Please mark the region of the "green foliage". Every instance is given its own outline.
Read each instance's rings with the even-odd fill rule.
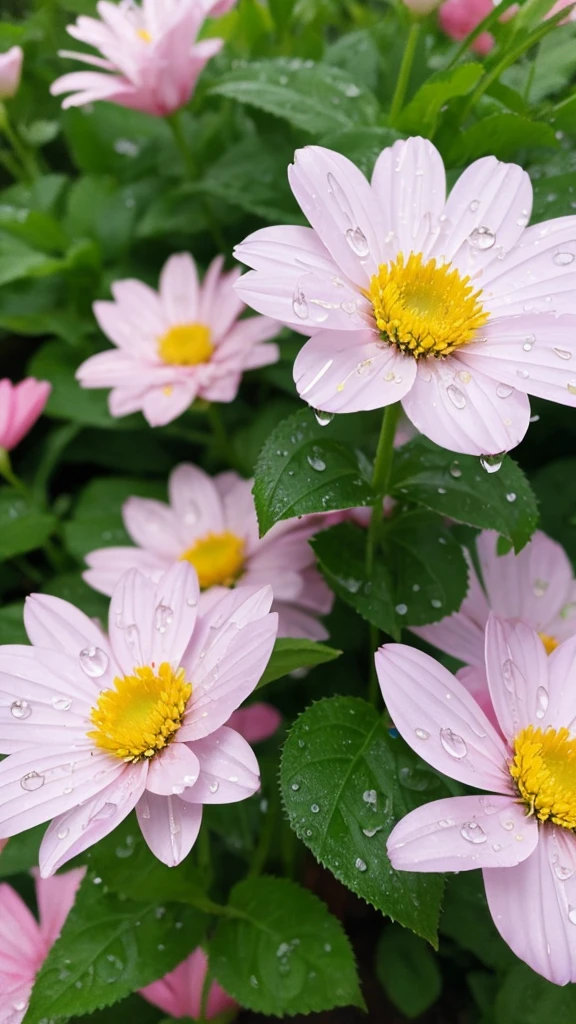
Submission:
[[[0,487],[0,561],[31,551],[42,546],[54,531],[56,524],[55,517],[34,504],[31,499],[11,487]]]
[[[382,933],[376,951],[376,969],[377,975],[388,997],[407,1019],[417,1018],[436,1002],[442,991],[442,979],[437,962],[426,942],[412,933],[397,927],[388,927]]]
[[[310,668],[336,659],[342,652],[323,644],[305,639],[299,639],[281,638],[276,641],[269,663],[259,683],[259,687],[263,686],[301,668]]]

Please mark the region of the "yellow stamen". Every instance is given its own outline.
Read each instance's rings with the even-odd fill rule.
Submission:
[[[188,366],[197,365],[208,361],[214,349],[211,338],[211,332],[208,326],[198,323],[173,326],[160,340],[158,346],[158,352],[162,360],[167,364]]]
[[[200,589],[206,589],[215,585],[232,586],[242,571],[244,560],[244,541],[229,530],[221,533],[209,533],[200,539],[180,556],[180,560],[186,560],[194,566],[198,575]]]
[[[385,340],[398,346],[400,350],[417,358],[428,356],[444,357],[471,341],[489,317],[479,300],[482,291],[474,291],[469,277],[463,277],[458,270],[448,265],[437,265],[435,258],[423,263],[422,254],[411,253],[406,261],[401,253],[393,263],[380,265],[378,272],[372,277],[367,295],[372,302],[377,325]]]
[[[87,734],[98,747],[127,762],[137,762],[145,758],[149,758],[168,745],[181,726],[186,706],[192,692],[192,685],[186,682],[183,669],[173,670],[168,663],[163,663],[156,669],[152,667],[136,667],[133,675],[114,679],[114,689],[102,691],[90,716],[96,730]]]
[[[552,653],[559,645],[559,641],[553,636],[540,631],[539,635],[542,642],[548,655]]]
[[[137,36],[145,42],[148,43],[152,42],[152,35],[147,29],[141,28],[136,31]]]
[[[569,829],[576,829],[576,741],[566,728],[544,730],[529,725],[514,739],[514,758],[510,766],[510,773],[515,782],[520,796],[527,806],[530,814],[535,814],[541,822],[549,821]]]

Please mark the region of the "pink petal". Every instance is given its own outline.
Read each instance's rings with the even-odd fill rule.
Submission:
[[[111,368],[117,365],[141,365],[143,361],[155,366],[160,365],[158,350],[158,334],[152,326],[142,324],[134,321],[138,314],[128,315],[125,303],[106,301],[98,301],[93,304],[93,311],[98,324],[103,332],[121,351],[124,356],[124,362],[110,363]],[[155,319],[157,331],[164,326]],[[130,304],[130,314],[132,314],[132,304]]]
[[[190,253],[182,253],[171,256],[164,266],[160,280],[160,295],[166,317],[171,325],[184,325],[198,323],[198,277],[195,263]]]
[[[159,796],[179,795],[186,789],[194,785],[198,778],[200,771],[198,759],[192,750],[184,743],[175,741],[164,750],[151,759],[146,785],[148,791]]]
[[[126,279],[114,282],[111,289],[115,300],[126,319],[130,321],[135,334],[144,332],[147,336],[152,335],[156,338],[160,338],[169,328],[170,324],[164,311],[160,297],[156,291],[138,279]]]
[[[576,635],[564,642],[550,654],[548,661],[550,701],[546,717],[547,724],[557,729],[567,727],[572,733],[576,724]]]
[[[534,854],[511,871],[497,870],[484,870],[484,880],[489,907],[495,924],[503,938],[519,958],[554,984],[563,985],[576,980],[576,928],[572,920],[576,903],[576,854],[573,837],[562,829],[545,826],[540,829],[538,846]]]
[[[549,684],[548,661],[545,649],[537,633],[520,620],[504,620],[491,613],[486,627],[486,669],[491,698],[502,732],[511,740],[521,730],[531,724],[539,724],[544,730],[548,724]]]
[[[395,726],[409,745],[433,767],[449,776],[476,788],[485,788],[508,796],[511,790],[511,780],[507,770],[508,751],[476,702],[452,674],[426,654],[402,644],[387,644],[377,651],[375,657],[376,668],[384,700]]]
[[[89,569],[83,573],[83,579],[94,589],[110,597],[121,576],[130,569],[134,568],[156,581],[168,567],[170,562],[165,559],[146,550],[135,547],[109,547],[95,550],[84,557]]]
[[[492,156],[487,156],[475,162],[463,172],[451,192],[444,210],[443,230],[427,255],[451,262],[466,275],[474,276],[516,244],[529,220],[532,206],[532,186],[528,175],[517,165],[502,163]],[[476,244],[476,231],[487,228],[494,240],[491,246],[485,246],[486,233],[483,238],[484,246]]]
[[[122,512],[125,527],[134,543],[157,556],[170,561],[176,560],[181,552],[181,548],[177,534],[178,530],[177,520],[172,509],[163,502],[131,496],[123,505]]]
[[[180,554],[186,547],[193,545],[194,541],[205,536],[210,532],[219,533],[224,531],[228,528],[223,515],[222,501],[212,478],[200,468],[184,462],[173,470],[169,479],[169,494],[171,508],[177,523],[178,544],[183,544],[178,553]]]
[[[8,884],[0,883],[0,978],[13,977],[15,984],[19,981],[32,981],[45,953],[45,948],[39,927],[33,915],[19,895]]]
[[[483,340],[469,343],[458,357],[474,376],[479,372],[488,374],[497,381],[526,393],[567,405],[576,406],[576,316],[542,313],[517,315],[492,321],[482,331]],[[510,405],[514,400],[514,394],[499,399],[498,406],[500,413],[510,415]]]
[[[204,277],[200,291],[199,307],[200,311],[200,321],[209,325],[211,329],[213,340],[219,343],[246,307],[236,293],[235,287],[240,275],[240,269],[236,268],[228,273],[223,273],[223,256],[217,256],[210,264]]]
[[[456,677],[461,683],[467,691],[476,701],[497,732],[501,731],[491,698],[485,668],[478,666],[465,666],[457,671]]]
[[[149,762],[144,761],[129,766],[118,761],[124,771],[94,796],[68,811],[55,817],[48,827],[41,844],[39,860],[42,877],[49,877],[66,863],[111,833],[133,810],[145,789]]]
[[[77,891],[84,877],[86,869],[82,867],[64,873],[49,879],[36,878],[36,895],[38,907],[40,924],[40,931],[46,946],[46,951],[50,948],[59,936],[65,921],[74,903]]]
[[[0,748],[6,753],[32,744],[66,746],[68,736],[71,742],[82,744],[85,739],[89,713],[101,689],[103,675],[110,684],[114,675],[106,671],[97,679],[82,671],[80,659],[58,652],[37,648],[5,645],[0,650]],[[86,667],[105,665],[106,656],[103,650],[95,659],[89,656],[97,648],[87,648]]]
[[[385,258],[383,242],[389,228],[382,215],[377,198],[363,174],[349,159],[337,153],[319,146],[309,146],[296,152],[294,163],[289,169],[289,181],[296,199],[305,215],[339,268],[360,288],[366,288],[371,278]]]
[[[357,332],[343,332],[321,331],[309,340],[299,352],[294,365],[294,378],[299,395],[313,407],[332,412],[354,412],[380,408],[398,401],[406,396],[415,382],[417,362],[412,357],[403,355],[395,346],[380,344],[377,332],[364,330]]]
[[[138,821],[146,843],[157,858],[170,867],[178,865],[189,853],[197,838],[202,818],[202,805],[186,803],[176,795],[164,797],[147,792],[141,798],[137,806]]]
[[[528,312],[573,313],[576,293],[576,217],[570,216],[540,223],[526,229],[517,245],[500,260],[494,262],[482,277],[484,293],[493,316],[506,316]]]
[[[249,744],[239,733],[229,727],[221,727],[211,735],[192,744],[193,749],[200,762],[200,776],[195,786],[184,791],[182,797],[185,801],[196,804],[218,804],[238,802],[252,795],[260,788],[260,776],[258,762]]]
[[[283,602],[275,602],[273,606],[278,615],[278,637],[297,638],[302,638],[320,641],[328,639],[329,633],[322,623],[312,614],[295,605]]]
[[[383,246],[384,257],[381,262],[394,260],[398,253],[426,252],[437,233],[438,219],[443,212],[446,199],[446,183],[443,161],[435,146],[426,139],[415,137],[404,140],[399,140],[381,153],[375,165],[372,180],[372,187],[378,199],[383,218],[388,230]]]
[[[178,384],[172,384],[167,387],[161,387],[150,389],[144,394],[142,404],[142,412],[151,427],[163,426],[178,418],[181,414],[187,410],[197,396],[198,390],[195,381],[190,379]]]
[[[458,611],[436,623],[427,626],[414,628],[410,630],[443,651],[470,665],[479,666],[484,670],[484,642],[485,626],[489,612],[489,605],[471,560],[467,558],[469,586],[467,595]]]
[[[451,451],[472,455],[497,454],[515,447],[522,439],[528,428],[530,413],[529,403],[525,396],[515,390],[508,394],[506,402],[499,396],[500,378],[493,362],[486,367],[490,376],[483,372],[470,357],[459,354],[443,361],[426,359],[418,361],[418,373],[411,389],[402,400],[404,411],[418,430],[439,445]]]
[[[477,868],[508,868],[516,865],[531,855],[538,844],[538,826],[535,818],[527,817],[525,809],[509,796],[473,795],[443,799],[425,804],[405,816],[396,826],[388,839],[387,850],[394,869],[422,872],[471,870]]]
[[[7,1003],[0,1007],[0,1024],[20,1024],[25,1017],[29,1002],[34,981],[33,975],[28,980],[21,982],[15,982],[14,987],[10,986],[9,990],[4,993],[9,998]],[[2,979],[3,983],[6,979]]]
[[[208,966],[207,956],[201,948],[197,948],[187,959],[162,979],[140,991],[140,995],[169,1015],[176,1018],[187,1017],[198,1018],[201,1013],[201,1002]],[[212,982],[209,989],[206,1011],[206,1020],[210,1020],[238,1006],[216,982]]]
[[[31,643],[36,646],[62,651],[74,657],[85,647],[97,646],[109,653],[109,647],[104,633],[95,622],[72,604],[52,595],[32,594],[26,601],[24,612],[24,621],[27,633]]]
[[[262,702],[257,702],[247,707],[240,708],[232,714],[228,723],[229,727],[237,732],[250,744],[264,741],[274,735],[280,726],[282,719],[280,712],[272,705]]]

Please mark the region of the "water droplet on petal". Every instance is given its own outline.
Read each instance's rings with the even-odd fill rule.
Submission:
[[[214,780],[211,784],[210,782],[209,789],[210,793],[215,794],[219,789],[219,784],[218,780]]]
[[[540,579],[535,579],[533,586],[533,592],[535,596],[540,598],[544,596],[547,590],[549,585],[548,581],[544,581]]]
[[[492,230],[484,226],[479,226],[472,231],[468,240],[470,245],[474,248],[482,251],[487,250],[493,247],[496,240],[496,236]]]
[[[425,730],[421,728],[417,728],[414,730],[415,734],[419,739],[423,740],[427,740],[429,737],[429,733]]]
[[[536,717],[540,719],[544,718],[549,704],[549,695],[547,690],[544,686],[539,686],[536,691]]]
[[[443,748],[450,756],[458,760],[466,756],[468,751],[466,743],[462,737],[455,733],[448,727],[440,729],[440,740]]]
[[[70,710],[73,701],[69,698],[63,697],[54,697],[52,700],[52,704],[55,710],[64,712]]]
[[[62,840],[66,839],[69,834],[69,830],[68,828],[64,828],[60,830],[59,830],[57,834],[58,840]]]
[[[475,199],[470,202],[469,206],[469,210],[472,212],[476,212],[478,209],[480,205],[480,201],[479,199]]]
[[[486,834],[480,824],[474,821],[469,821],[462,826],[460,830],[461,836],[470,843],[477,844],[485,843],[488,840]]]
[[[567,384],[567,390],[572,394],[576,395],[576,379],[571,379]]]
[[[20,784],[23,789],[27,791],[32,792],[39,790],[45,784],[45,779],[43,775],[33,770],[32,772],[28,773],[20,780]]]
[[[513,394],[515,389],[511,386],[501,383],[499,383],[496,389],[496,394],[498,398],[504,399],[508,398]]]
[[[574,873],[573,869],[568,867],[561,864],[556,860],[553,866],[554,872],[557,878],[561,881],[565,881],[572,877]]]
[[[565,361],[569,361],[572,357],[572,353],[568,350],[556,347],[555,346],[553,350],[557,357]]]
[[[576,925],[576,907],[570,906],[568,910],[568,918],[570,922],[571,923]]]
[[[468,403],[465,395],[459,388],[454,385],[449,385],[446,390],[449,398],[454,406],[459,409],[464,409]]]
[[[557,252],[553,257],[553,261],[555,265],[560,266],[566,266],[571,264],[574,260],[576,258],[574,254],[569,252]]]
[[[16,700],[11,703],[10,709],[12,716],[18,720],[24,720],[30,717],[32,710],[27,701],[21,700]]]
[[[526,337],[522,347],[525,352],[530,352],[536,341],[536,337],[533,334]]]
[[[292,307],[295,315],[300,319],[304,320],[308,318],[308,303],[305,294],[298,284],[293,294]]]
[[[355,254],[361,257],[364,257],[368,255],[370,250],[368,242],[365,235],[359,227],[354,228],[349,228],[346,232],[346,239],[350,247]]]
[[[92,678],[100,678],[106,671],[109,661],[107,654],[100,648],[96,646],[84,648],[80,651],[79,658],[80,664],[85,674]]]
[[[163,635],[166,631],[167,627],[173,622],[174,616],[174,612],[172,608],[161,603],[155,608],[154,619],[154,628]]]
[[[328,425],[334,418],[334,413],[318,410],[314,410],[314,415],[319,425],[323,427]]]

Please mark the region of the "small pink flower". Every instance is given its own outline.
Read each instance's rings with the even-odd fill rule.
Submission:
[[[10,451],[17,446],[24,437],[32,428],[43,411],[51,391],[51,384],[44,381],[38,381],[33,378],[28,378],[15,385],[8,379],[0,379],[0,448]]]
[[[112,388],[109,401],[111,415],[120,417],[140,409],[152,427],[171,422],[187,409],[197,397],[213,402],[231,402],[237,394],[243,372],[275,362],[279,356],[278,346],[265,343],[279,332],[280,326],[264,316],[237,320],[245,306],[232,289],[240,271],[222,274],[223,257],[213,260],[200,286],[194,261],[189,254],[172,255],[161,273],[159,294],[138,280],[117,281],[112,286],[114,301],[99,301],[94,304],[94,313],[102,330],[117,348],[92,356],[78,368],[77,378],[84,388]]]
[[[20,84],[24,54],[22,50],[19,46],[15,46],[6,52],[0,55],[0,101],[11,98],[15,95],[18,90]]]
[[[333,594],[318,573],[309,540],[319,528],[317,517],[280,522],[260,540],[251,483],[231,471],[212,478],[198,467],[183,463],[172,472],[168,485],[170,504],[132,496],[123,506],[124,525],[137,547],[109,547],[91,552],[86,558],[89,568],[83,577],[93,588],[110,596],[122,572],[134,567],[156,580],[178,560],[188,560],[198,572],[201,590],[201,609],[211,606],[229,587],[239,584],[254,586],[272,585],[274,595],[274,610],[279,614],[279,636],[325,639],[327,634],[317,617],[330,612]]]
[[[400,401],[415,427],[445,449],[470,454],[495,454],[515,447],[526,433],[530,416],[528,393],[572,406],[576,405],[576,376],[571,360],[576,350],[576,293],[573,282],[576,253],[576,217],[566,217],[527,227],[533,199],[529,176],[520,168],[486,156],[465,170],[446,201],[445,169],[437,149],[426,139],[398,140],[378,157],[370,185],[352,161],[333,151],[314,146],[298,151],[290,173],[291,188],[313,227],[277,226],[257,231],[237,247],[238,258],[253,268],[237,284],[237,291],[250,306],[285,323],[298,322],[318,332],[301,349],[293,368],[298,393],[313,407],[337,413],[375,409]]]
[[[576,743],[573,729],[576,718],[576,637],[566,641],[548,657],[539,636],[523,622],[510,622],[491,615],[486,632],[486,669],[494,711],[501,730],[497,732],[473,698],[452,674],[428,655],[401,644],[384,645],[376,654],[376,666],[383,695],[394,724],[408,744],[436,770],[485,793],[444,799],[427,804],[408,814],[396,825],[388,840],[388,855],[396,870],[444,872],[482,868],[489,907],[498,931],[518,956],[550,981],[560,985],[576,980],[576,793],[573,771]]]
[[[493,0],[447,0],[441,6],[439,12],[439,19],[442,29],[448,36],[457,41],[463,40],[486,17],[494,10]],[[488,54],[494,45],[494,38],[490,33],[484,32],[472,43],[472,49],[482,55]]]
[[[12,836],[52,818],[40,848],[40,872],[45,877],[111,832],[134,808],[147,845],[160,860],[172,866],[185,858],[195,842],[201,823],[203,804],[236,802],[252,795],[260,786],[258,763],[247,741],[225,723],[255,688],[267,664],[277,632],[277,616],[268,613],[272,599],[271,588],[237,588],[198,614],[199,589],[196,574],[188,563],[178,563],[157,584],[134,569],[124,574],[115,589],[110,606],[109,636],[73,605],[49,595],[33,595],[26,603],[25,625],[33,647],[9,646],[0,649],[0,695],[6,713],[0,721],[0,751],[11,755],[0,763],[0,838]]]
[[[227,724],[238,732],[251,744],[261,742],[273,736],[278,729],[282,719],[277,709],[271,705],[263,702],[256,702],[247,707],[240,708],[232,714]]]
[[[205,65],[221,48],[223,41],[217,37],[195,42],[207,16],[220,16],[234,4],[233,0],[144,0],[142,7],[131,1],[119,4],[101,0],[96,6],[101,20],[81,15],[67,30],[72,37],[98,50],[101,56],[95,56],[82,52],[61,51],[60,55],[91,65],[99,70],[79,71],[64,75],[52,84],[52,95],[71,93],[63,102],[63,107],[78,106],[100,100],[104,100],[159,116],[165,116],[179,109],[190,99],[199,76]]]
[[[0,1020],[5,1024],[19,1024],[25,1015],[35,978],[58,936],[74,902],[77,890],[85,873],[85,868],[79,868],[49,879],[36,878],[36,893],[39,916],[38,923],[19,895],[7,884],[0,884]]]
[[[173,1018],[191,1018],[196,1021],[201,1016],[201,1002],[204,983],[209,962],[202,948],[197,948],[187,959],[162,979],[153,983],[139,992],[148,1001]],[[217,982],[213,982],[210,987],[207,1003],[205,1019],[212,1020],[227,1011],[235,1010],[238,1004],[227,995]]]

